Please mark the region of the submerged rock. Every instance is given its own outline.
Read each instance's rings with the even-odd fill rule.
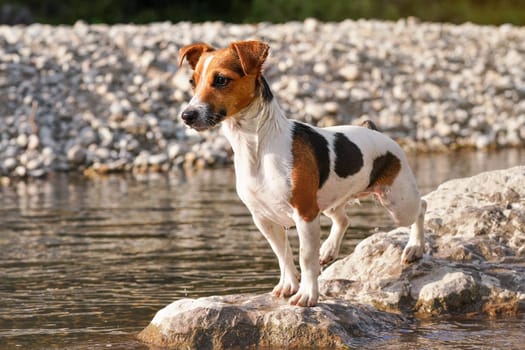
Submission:
[[[407,317],[428,317],[458,315],[512,316],[525,311],[525,166],[485,173],[469,178],[449,181],[425,197],[428,203],[426,222],[426,245],[424,258],[409,265],[401,264],[401,253],[408,239],[408,230],[404,228],[374,234],[361,242],[352,254],[328,267],[320,277],[321,302],[315,308],[302,308],[288,305],[286,300],[274,298],[269,295],[237,295],[179,300],[159,311],[149,326],[140,333],[139,338],[145,342],[156,345],[200,349],[219,349],[261,347],[276,348],[319,349],[352,348],[358,338],[375,337],[407,322]]]

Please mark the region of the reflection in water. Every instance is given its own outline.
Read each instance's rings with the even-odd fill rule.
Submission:
[[[232,169],[199,172],[186,178],[179,176],[152,176],[145,180],[119,177],[113,177],[88,181],[64,175],[57,175],[45,181],[19,182],[0,188],[0,272],[0,348],[64,348],[86,349],[106,347],[132,349],[145,347],[134,340],[134,335],[147,324],[158,309],[178,298],[245,292],[269,292],[278,279],[277,261],[266,242],[254,227],[249,214],[236,195]],[[443,321],[432,324],[422,323],[377,342],[368,340],[363,345],[392,349],[430,347],[435,344],[465,349],[471,348],[473,336],[482,344],[485,336],[513,347],[523,333],[525,320],[504,322]],[[507,151],[499,154],[468,153],[412,157],[411,162],[423,192],[427,193],[446,179],[466,176],[486,170],[524,164],[525,152]],[[352,221],[341,254],[348,254],[359,241],[377,228],[384,230],[391,229],[392,223],[382,208],[371,201],[349,208]],[[297,239],[291,230],[291,241],[297,253]],[[329,225],[329,220],[322,220],[325,236]]]

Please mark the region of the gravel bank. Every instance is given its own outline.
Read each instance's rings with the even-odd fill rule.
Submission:
[[[509,26],[500,27],[422,23],[413,20],[393,22],[371,21],[351,21],[328,23],[308,20],[283,24],[232,25],[221,23],[161,23],[144,26],[124,25],[113,26],[77,24],[71,27],[36,25],[21,27],[0,26],[0,176],[42,176],[51,171],[166,171],[183,166],[203,167],[220,165],[230,161],[230,147],[217,129],[199,134],[182,126],[178,114],[190,96],[187,64],[180,70],[176,65],[178,48],[198,40],[225,47],[230,41],[252,38],[268,41],[272,47],[265,74],[281,104],[291,117],[324,126],[342,123],[358,123],[367,117],[410,150],[440,151],[466,147],[480,148],[517,147],[525,145],[525,28]]]

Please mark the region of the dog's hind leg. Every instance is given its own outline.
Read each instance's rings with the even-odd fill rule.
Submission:
[[[394,181],[391,186],[386,185],[384,186],[379,185],[371,189],[381,203],[388,211],[398,226],[411,226],[409,240],[403,251],[401,259],[403,263],[409,263],[422,257],[424,248],[424,218],[427,206],[425,201],[422,200],[413,176],[406,168]]]
[[[298,273],[293,260],[292,250],[288,241],[285,229],[281,226],[271,221],[256,215],[252,215],[254,222],[263,235],[268,241],[271,247],[278,259],[280,270],[280,278],[279,282],[275,287],[272,292],[273,295],[279,297],[287,297],[296,293],[299,287],[299,284],[297,279]]]
[[[346,203],[345,203],[337,207],[322,212],[332,220],[332,224],[329,236],[322,245],[320,251],[320,262],[322,266],[337,258],[343,237],[349,225],[349,220],[345,211]]]
[[[408,242],[403,251],[401,259],[403,263],[409,263],[421,257],[423,253],[424,247],[424,218],[427,206],[426,200],[421,200],[420,203],[419,213],[415,223],[411,225],[410,235]]]

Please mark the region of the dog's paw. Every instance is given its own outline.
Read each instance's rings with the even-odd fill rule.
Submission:
[[[317,305],[318,299],[318,292],[314,290],[303,290],[307,288],[305,288],[300,287],[298,292],[289,299],[289,303],[292,305],[304,307],[312,307]]]
[[[334,260],[337,258],[339,251],[339,245],[338,245],[334,242],[328,239],[322,244],[320,251],[320,263],[321,265],[325,265]]]
[[[417,260],[421,258],[423,254],[424,246],[421,244],[411,244],[409,243],[404,249],[401,257],[401,261],[405,264],[408,264]]]
[[[272,295],[276,297],[288,297],[293,295],[297,292],[299,287],[297,281],[286,281],[284,282],[279,282],[274,288],[272,292]]]

